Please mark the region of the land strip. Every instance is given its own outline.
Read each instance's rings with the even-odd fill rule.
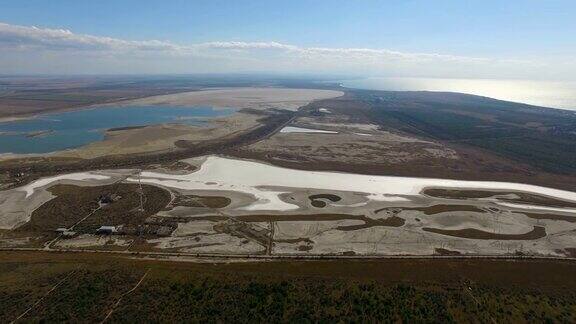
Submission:
[[[125,296],[109,318],[111,322],[129,322],[144,321],[173,322],[194,321],[201,318],[213,321],[305,320],[314,322],[322,319],[356,321],[383,321],[391,319],[408,322],[443,320],[450,322],[488,321],[492,318],[499,322],[549,321],[574,322],[575,263],[566,261],[504,260],[407,259],[403,260],[342,260],[247,262],[231,262],[223,264],[180,262],[120,258],[107,255],[23,252],[0,252],[1,283],[0,288],[2,313],[0,320],[6,323],[13,320],[69,272],[81,266],[82,270],[68,280],[23,317],[22,321],[99,322],[104,319],[116,300]],[[123,295],[140,281],[144,273],[148,273],[137,289],[128,295]],[[471,291],[477,303],[468,297]]]

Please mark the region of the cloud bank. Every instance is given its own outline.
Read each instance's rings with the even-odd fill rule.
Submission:
[[[408,53],[385,49],[305,47],[275,42],[228,42],[224,41],[193,44],[177,44],[168,41],[152,40],[138,41],[73,33],[69,30],[41,28],[0,23],[0,52],[3,57],[0,61],[0,73],[209,73],[258,71],[265,72],[329,73],[348,73],[352,74],[441,77],[476,77],[517,78],[546,75],[551,76],[558,72],[575,71],[574,64],[567,63],[560,69],[554,69],[546,62],[447,55],[432,53]]]

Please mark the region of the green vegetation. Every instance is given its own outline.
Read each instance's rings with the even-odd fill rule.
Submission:
[[[384,127],[422,136],[449,143],[453,142],[462,145],[469,145],[487,150],[508,158],[551,172],[575,174],[576,170],[576,116],[571,112],[537,107],[475,96],[453,93],[415,92],[356,91],[356,97],[369,105],[369,117]]]
[[[93,322],[103,320],[110,310],[114,309],[110,322],[390,322],[572,322],[576,320],[576,281],[572,275],[576,264],[563,262],[515,262],[480,260],[453,261],[413,260],[280,262],[216,264],[177,263],[131,260],[85,254],[23,253],[4,253],[0,257],[0,322],[7,322],[14,319],[43,296],[47,297],[21,319],[26,322]],[[134,287],[146,272],[146,277],[134,291],[124,296],[118,305],[114,307],[119,298]],[[62,285],[47,295],[48,290],[63,279]],[[532,280],[535,275],[539,276],[539,287]]]
[[[178,206],[198,207],[217,208],[223,208],[231,204],[231,199],[226,197],[218,196],[209,196],[187,195],[180,195],[173,201],[173,205]]]
[[[76,231],[92,233],[102,225],[109,225],[114,226],[123,224],[130,225],[142,225],[148,216],[153,215],[164,208],[170,200],[170,194],[165,190],[155,186],[147,185],[142,185],[142,199],[140,193],[140,186],[136,184],[117,183],[113,185],[86,187],[70,185],[55,185],[48,190],[57,197],[43,204],[32,213],[30,222],[18,228],[19,231],[51,232],[60,227],[67,228],[77,223],[88,215],[90,216],[75,227]],[[99,200],[103,197],[114,197],[114,201],[99,208]],[[144,207],[144,211],[139,210],[141,199]]]

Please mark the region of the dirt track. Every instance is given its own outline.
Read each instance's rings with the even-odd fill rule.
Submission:
[[[555,260],[576,262],[576,257],[563,257],[547,256],[525,255],[452,255],[355,255],[332,254],[312,255],[276,255],[254,254],[230,254],[208,253],[157,252],[143,252],[104,250],[76,249],[12,248],[0,248],[0,251],[10,251],[15,252],[19,251],[30,252],[85,254],[95,253],[99,254],[122,255],[140,258],[158,260],[169,259],[175,262],[179,259],[170,259],[174,257],[180,257],[184,261],[190,261],[190,258],[197,259],[220,259],[225,260],[230,259],[262,261],[287,259],[296,260],[329,260],[344,259],[348,260],[391,259],[474,259],[511,260]]]

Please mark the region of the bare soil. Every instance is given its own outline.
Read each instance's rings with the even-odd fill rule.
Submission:
[[[394,216],[383,219],[374,219],[361,215],[335,214],[298,214],[296,215],[243,215],[235,216],[234,218],[240,221],[247,222],[287,222],[310,221],[325,221],[348,220],[359,220],[364,222],[364,224],[347,226],[340,226],[336,228],[345,231],[349,231],[377,226],[396,227],[400,227],[405,224],[405,220],[399,217]],[[227,219],[226,217],[214,215],[215,216],[207,216],[195,217],[191,220],[198,220],[223,221]]]
[[[431,206],[423,207],[402,207],[403,210],[414,210],[421,211],[427,215],[432,215],[445,212],[452,212],[465,211],[485,213],[483,209],[470,205],[455,205],[440,204]],[[390,209],[390,207],[375,210],[375,214],[384,210]]]
[[[424,231],[430,232],[438,234],[462,238],[474,239],[487,240],[535,240],[546,236],[546,232],[544,228],[545,227],[535,226],[532,231],[526,233],[520,234],[503,234],[486,232],[481,230],[469,228],[468,229],[452,230],[433,228],[423,228]]]
[[[576,203],[530,193],[518,192],[502,192],[498,191],[476,190],[454,189],[449,189],[432,188],[428,189],[425,189],[423,193],[432,197],[454,199],[467,199],[486,198],[493,197],[502,201],[514,203],[522,203],[541,206],[565,208],[565,207],[572,208],[576,208]],[[506,194],[513,194],[519,197],[517,198],[500,197]]]
[[[529,217],[534,219],[549,220],[556,220],[569,222],[574,223],[576,223],[576,215],[572,216],[553,214],[545,213],[547,214],[532,213],[524,212],[523,214]]]
[[[171,204],[174,206],[179,206],[196,207],[203,208],[201,207],[216,208],[223,208],[231,204],[231,199],[226,197],[216,196],[209,196],[187,195],[178,195]]]
[[[448,249],[440,248],[435,248],[435,253],[441,255],[453,256],[457,255],[461,255],[461,253],[457,251],[453,251]]]

